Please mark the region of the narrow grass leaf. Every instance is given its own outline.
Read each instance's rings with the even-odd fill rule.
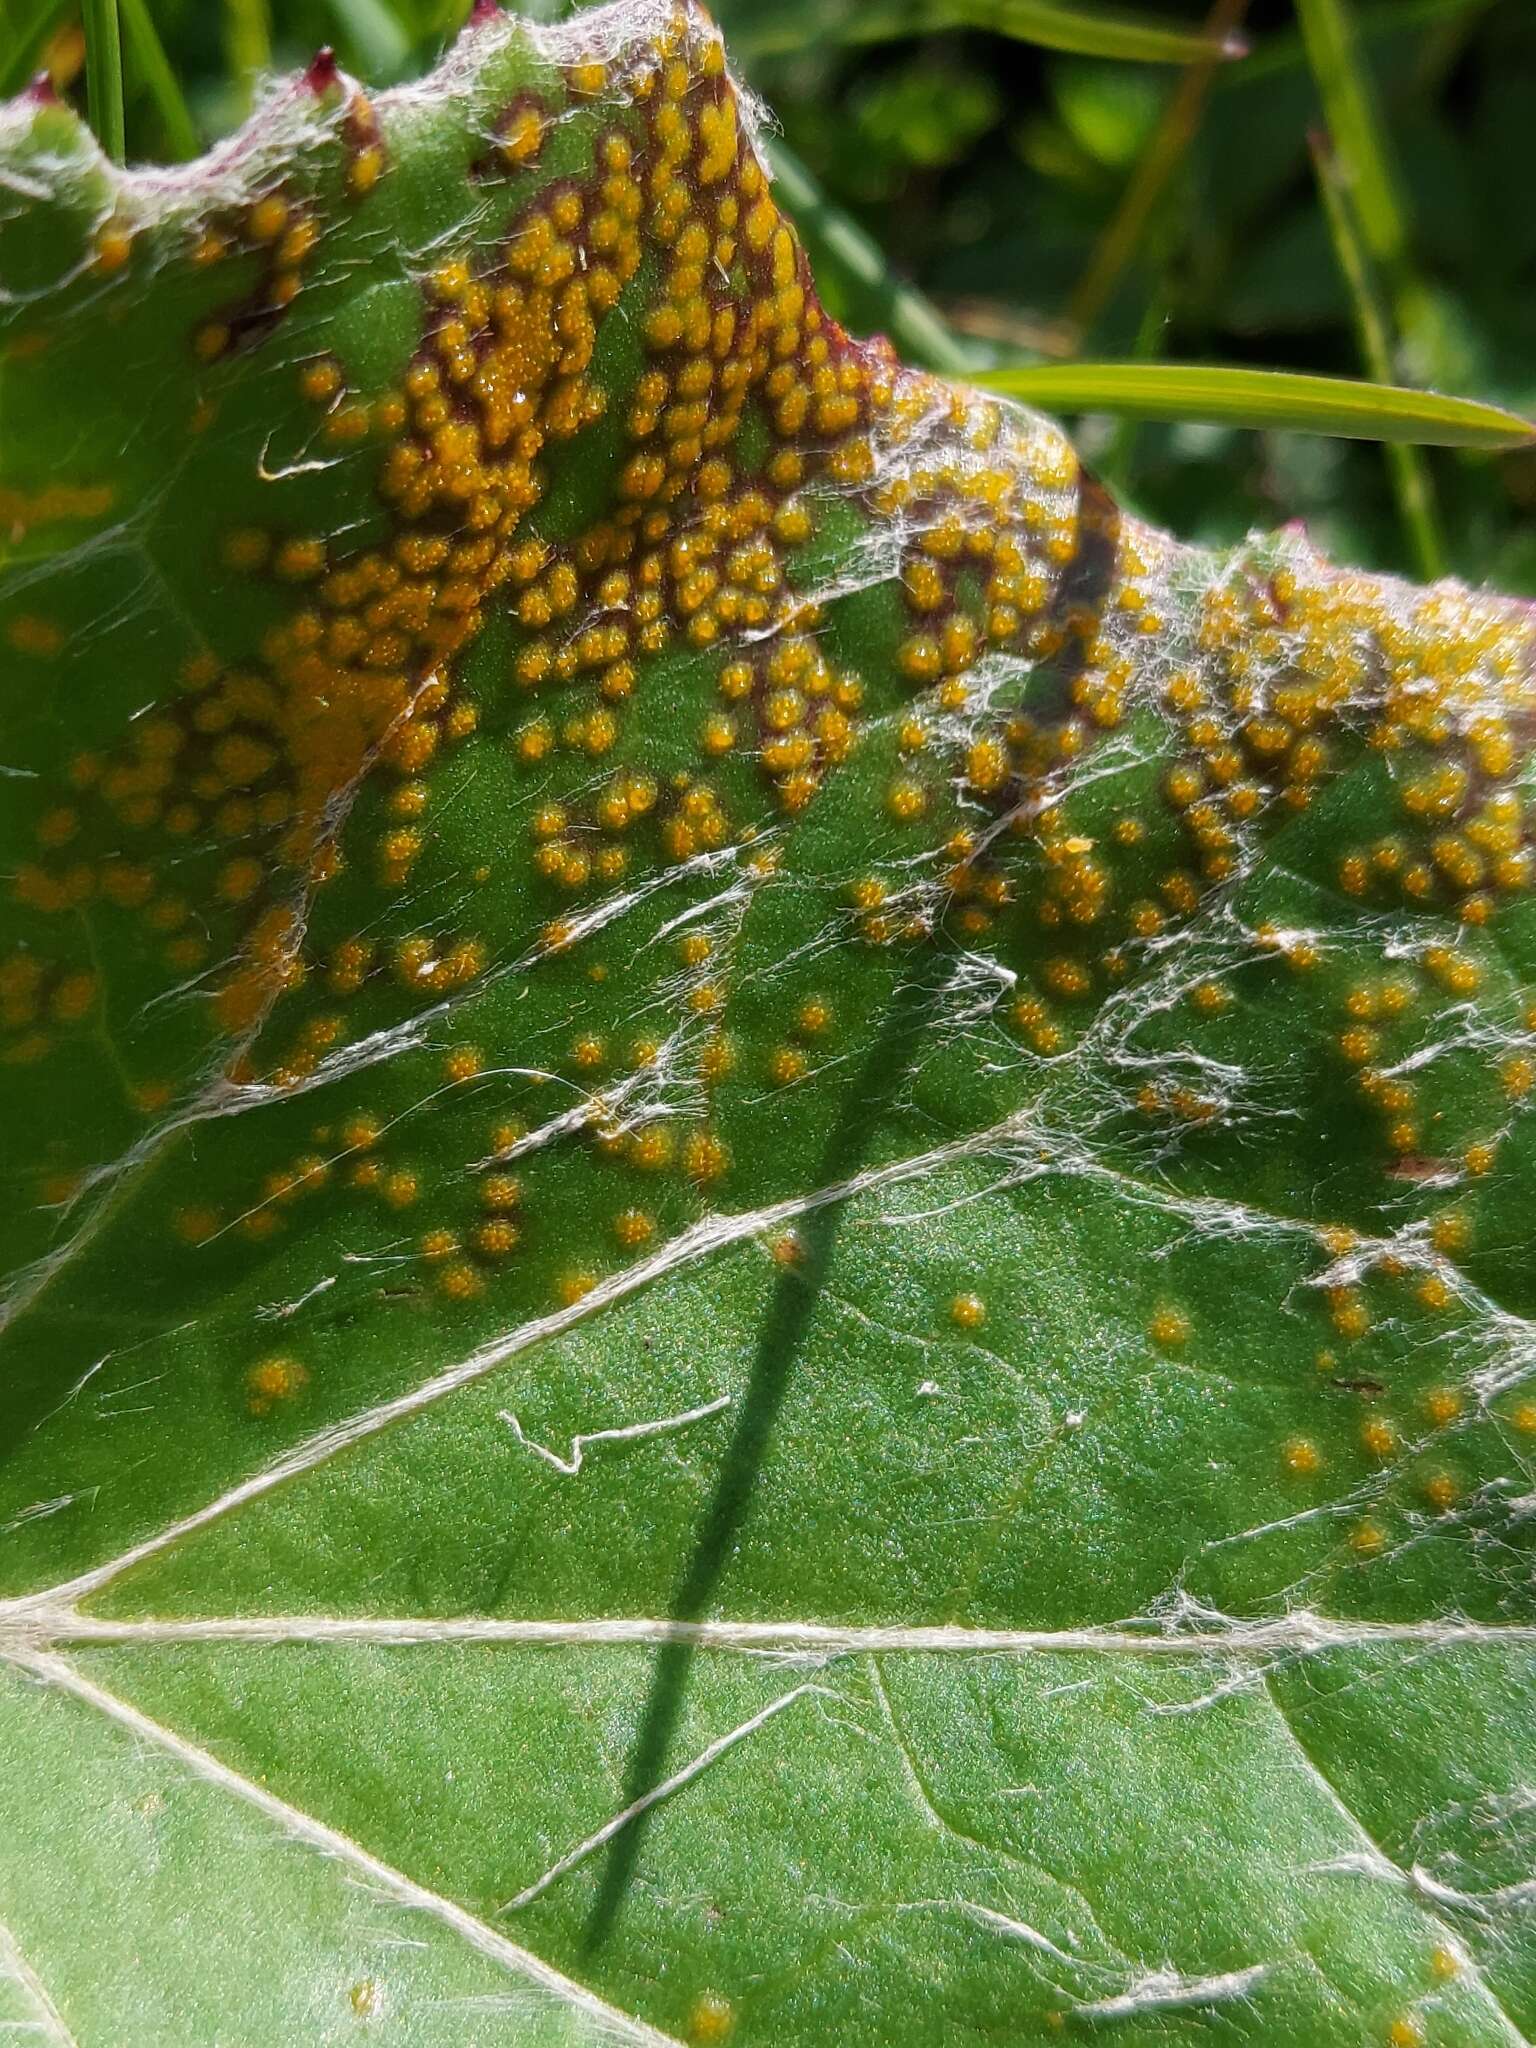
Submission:
[[[1339,437],[1495,450],[1529,446],[1536,441],[1536,425],[1501,407],[1454,396],[1347,379],[1229,367],[1136,363],[1076,363],[1017,367],[971,374],[973,383],[1059,413],[1096,412],[1172,422],[1219,423],[1260,430],[1301,431]]]
[[[344,53],[370,81],[387,81],[400,76],[409,65],[412,44],[395,13],[383,0],[328,0],[328,11],[335,24],[337,39]]]
[[[1212,44],[1206,56],[1186,68],[1145,148],[1141,151],[1115,212],[1100,237],[1068,306],[1068,320],[1080,335],[1086,335],[1100,317],[1137,249],[1144,246],[1147,232],[1197,132],[1210,85],[1221,58],[1216,54],[1239,28],[1249,0],[1216,0],[1205,25]]]
[[[1297,0],[1297,13],[1306,50],[1340,172],[1349,187],[1365,244],[1373,260],[1385,268],[1395,286],[1408,256],[1407,214],[1380,117],[1373,85],[1362,58],[1356,26],[1348,0]]]
[[[757,57],[791,54],[824,45],[866,45],[957,28],[983,29],[1065,53],[1139,62],[1186,64],[1244,55],[1244,45],[1152,15],[1109,10],[1071,0],[872,0],[831,8],[822,0],[781,0],[777,6],[762,9],[757,19],[744,22],[735,39],[736,50]]]
[[[1170,280],[1166,273],[1159,277],[1146,303],[1132,346],[1132,361],[1148,363],[1160,360],[1171,321],[1171,299]],[[1100,463],[1102,475],[1123,493],[1130,491],[1144,423],[1135,416],[1119,416]]]
[[[117,0],[86,0],[81,13],[86,42],[87,103],[90,123],[106,155],[119,162],[125,159],[125,130],[121,46]]]
[[[1155,16],[1112,12],[1056,0],[956,0],[956,4],[936,11],[952,15],[957,25],[990,29],[1010,37],[1067,53],[1129,61],[1184,64],[1243,56],[1246,46],[1236,36],[1217,36],[1162,21]]]
[[[1498,0],[1378,0],[1378,4],[1359,9],[1353,22],[1358,43],[1373,44],[1486,11]],[[1266,36],[1252,51],[1240,68],[1219,73],[1218,84],[1248,88],[1308,64],[1307,48],[1299,31],[1285,30]]]
[[[256,82],[272,63],[271,22],[268,0],[225,0],[225,50],[228,70],[246,106],[252,104]]]
[[[168,59],[145,0],[120,0],[122,32],[137,76],[152,99],[160,118],[168,154],[178,160],[189,160],[198,154],[202,144],[174,71]]]
[[[1373,378],[1387,383],[1394,373],[1390,318],[1362,236],[1350,196],[1327,138],[1316,135],[1309,138],[1316,177],[1339,269],[1349,290],[1364,366]],[[1400,514],[1419,574],[1432,580],[1445,572],[1444,548],[1430,474],[1421,450],[1402,444],[1391,444],[1384,450]]]

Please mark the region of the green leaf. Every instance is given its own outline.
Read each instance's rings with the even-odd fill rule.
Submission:
[[[1067,413],[1093,412],[1147,419],[1220,423],[1258,430],[1302,431],[1342,437],[1496,450],[1530,445],[1536,434],[1530,422],[1498,405],[1435,393],[1353,380],[1293,373],[1162,363],[1073,363],[974,372],[975,381],[991,390]]]
[[[821,310],[702,16],[642,7],[548,28],[480,20],[427,83],[371,100],[323,61],[273,94],[238,143],[174,175],[114,167],[67,108],[26,98],[0,113],[1,1086],[6,1447],[0,1496],[0,1776],[23,1825],[0,1832],[0,2020],[75,2043],[623,2040],[753,2044],[1224,2040],[1503,2048],[1536,2029],[1529,1825],[1536,1033],[1529,605],[1332,569],[1295,530],[1215,556],[1121,513],[1049,420],[851,341]]]

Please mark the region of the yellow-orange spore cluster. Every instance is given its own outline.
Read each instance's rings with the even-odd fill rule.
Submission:
[[[373,766],[400,781],[369,861],[382,889],[406,885],[428,832],[428,770],[440,751],[474,732],[477,709],[457,694],[455,660],[478,633],[494,596],[523,629],[512,680],[527,691],[590,682],[594,698],[560,722],[533,721],[524,752],[572,745],[599,759],[617,744],[640,660],[678,641],[695,648],[784,619],[782,548],[805,524],[787,501],[812,469],[857,470],[873,384],[889,384],[888,357],[853,351],[813,303],[801,255],[742,136],[718,38],[681,9],[659,33],[612,63],[578,60],[566,70],[571,100],[595,107],[591,173],[542,185],[496,248],[443,259],[425,281],[424,340],[399,389],[364,398],[329,354],[306,358],[295,373],[324,443],[375,445],[388,538],[350,551],[331,536],[234,527],[219,537],[219,567],[278,590],[282,610],[249,669],[227,670],[200,653],[183,666],[181,698],[142,723],[112,757],[81,756],[73,772],[83,800],[106,806],[121,844],[105,861],[60,866],[73,818],[45,820],[39,861],[18,878],[18,896],[33,908],[73,910],[96,894],[141,913],[172,966],[190,972],[238,951],[217,992],[216,1024],[232,1036],[249,1032],[277,995],[320,967],[343,998],[383,967],[359,940],[343,962],[302,958],[302,893],[338,872],[337,804]],[[627,448],[611,508],[568,543],[521,537],[525,516],[544,497],[556,448],[601,419],[612,394],[590,374],[597,331],[634,277],[646,247],[658,269],[642,315],[650,366],[623,396]],[[321,234],[314,210],[275,187],[201,229],[190,256],[197,266],[260,254],[262,271],[239,303],[189,334],[189,352],[210,378],[292,306]],[[791,807],[845,751],[857,682],[829,675],[813,641],[778,654],[762,686],[770,768]],[[732,824],[708,789],[692,789],[657,817],[662,857],[679,861],[724,843]],[[571,889],[613,883],[628,860],[604,797],[602,852],[544,854],[543,868]],[[536,170],[553,111],[524,94],[501,123],[496,151],[506,170]],[[387,164],[370,108],[357,94],[347,116],[350,194],[365,201]],[[731,455],[749,391],[770,408],[782,447],[760,479],[741,475]],[[162,886],[164,842],[229,845],[200,902]],[[652,808],[632,780],[620,795],[626,824]],[[299,1044],[283,1062],[282,1078],[303,1076],[316,1050]],[[723,712],[705,748],[716,756],[739,737]],[[130,253],[113,243],[102,260],[122,269]]]
[[[810,477],[859,471],[873,412],[890,399],[890,357],[852,347],[813,303],[800,253],[741,134],[718,40],[681,12],[657,43],[625,66],[578,63],[567,73],[572,93],[629,110],[596,136],[592,177],[545,186],[492,257],[445,262],[431,277],[428,335],[397,399],[374,402],[358,430],[391,436],[379,488],[400,530],[389,546],[330,565],[322,543],[289,543],[250,565],[315,587],[269,648],[285,701],[325,711],[301,742],[315,793],[346,786],[375,746],[383,771],[400,779],[372,858],[382,887],[404,886],[426,840],[430,766],[442,747],[474,731],[476,710],[453,693],[454,657],[478,631],[493,592],[522,630],[511,668],[514,686],[538,695],[563,690],[569,710],[528,720],[515,744],[530,763],[564,747],[601,761],[621,740],[640,663],[677,643],[704,651],[725,637],[775,633],[771,653],[722,665],[719,713],[699,736],[705,764],[743,744],[757,752],[786,809],[801,808],[825,771],[846,757],[862,692],[858,677],[832,672],[784,580],[784,552],[810,532],[794,493]],[[652,857],[677,864],[747,834],[706,779],[663,793],[648,776],[624,770],[577,813],[556,805],[531,821],[534,872],[573,894],[618,883],[630,865],[629,835],[652,820]],[[642,321],[649,364],[625,397],[624,456],[612,506],[570,542],[518,538],[518,526],[544,492],[552,445],[594,424],[612,400],[590,373],[596,330],[635,274],[643,247],[657,252],[658,275]],[[457,986],[464,942],[447,952],[435,939],[396,946],[395,969],[406,985]],[[548,116],[525,96],[500,125],[500,155],[516,168],[538,163]],[[323,358],[301,372],[305,395],[324,408],[329,431],[357,415],[338,366]],[[749,393],[770,411],[778,447],[753,475],[742,472],[734,453]],[[326,965],[337,994],[355,993],[376,966],[361,937]],[[263,982],[259,963],[225,999],[232,1024]],[[315,1048],[298,1044],[282,1060],[282,1080],[312,1069]]]
[[[256,280],[246,293],[197,326],[192,335],[193,352],[201,362],[211,364],[238,349],[256,345],[268,335],[301,294],[305,272],[320,242],[320,227],[312,209],[295,201],[277,184],[242,208],[236,216],[206,221],[190,253],[194,268],[210,268],[233,258],[254,255],[260,260]]]
[[[1305,809],[1356,733],[1382,757],[1396,827],[1342,855],[1336,882],[1350,896],[1448,910],[1470,927],[1488,922],[1500,900],[1531,886],[1531,821],[1517,784],[1532,732],[1532,624],[1519,622],[1508,602],[1445,583],[1420,592],[1329,569],[1299,544],[1267,579],[1234,576],[1206,593],[1198,637],[1202,674],[1184,681],[1176,709],[1185,730],[1190,806],[1209,794],[1237,822],[1275,797],[1293,809]]]
[[[29,950],[19,948],[0,959],[0,1062],[25,1066],[46,1056],[54,1044],[56,1029],[79,1024],[90,1013],[98,998],[98,977],[92,970],[68,968],[42,959]]]
[[[1508,602],[1444,584],[1423,592],[1331,569],[1298,540],[1240,557],[1192,602],[1170,591],[1181,560],[1158,537],[1097,521],[1101,540],[1111,535],[1115,561],[1096,605],[1065,605],[1070,702],[972,740],[971,786],[1017,804],[1010,832],[1039,844],[1044,865],[1037,887],[1039,923],[1073,939],[1066,956],[1047,959],[1016,1020],[1038,1052],[1070,1043],[1071,1004],[1121,981],[1137,948],[1159,943],[1259,861],[1262,839],[1289,815],[1307,810],[1340,767],[1381,757],[1379,812],[1387,829],[1340,854],[1330,885],[1368,905],[1437,911],[1465,929],[1423,947],[1415,977],[1383,953],[1378,993],[1354,991],[1340,1020],[1339,1047],[1377,1110],[1389,1149],[1411,1155],[1422,1139],[1413,1081],[1380,1074],[1381,1026],[1413,1008],[1421,991],[1473,997],[1484,979],[1469,938],[1532,884],[1533,815],[1518,778],[1532,735],[1533,628]],[[1071,793],[1071,763],[1136,709],[1153,709],[1172,743],[1155,804],[1124,810],[1103,839],[1080,834],[1053,792]],[[1306,975],[1322,957],[1312,937],[1261,926],[1252,943]],[[1207,982],[1189,993],[1196,1012],[1215,1016],[1232,997]],[[1146,1109],[1200,1115],[1155,1082],[1144,1089]],[[1506,1062],[1505,1092],[1517,1099],[1526,1047],[1515,1043]],[[977,888],[968,856],[952,880],[962,895]],[[1122,868],[1138,877],[1133,894],[1118,877]]]

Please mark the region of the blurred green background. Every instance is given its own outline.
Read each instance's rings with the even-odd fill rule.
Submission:
[[[807,236],[829,306],[854,329],[890,331],[905,355],[942,366],[1135,357],[1384,376],[1536,410],[1536,7],[1528,0],[1173,0],[1102,12],[1051,0],[718,0],[737,70],[774,111],[781,194]],[[1202,425],[1156,426],[1091,417],[1073,423],[1087,458],[1136,509],[1193,539],[1216,541],[1297,517],[1337,559],[1416,572],[1443,565],[1475,581],[1536,594],[1536,452],[1473,456]],[[236,125],[271,78],[331,43],[349,71],[379,84],[420,74],[463,20],[467,0],[122,0],[129,158],[172,158]],[[41,65],[83,101],[83,39],[78,4],[0,0],[0,85],[11,91]],[[1245,37],[1246,56],[1181,65],[1085,54],[1040,42],[1126,43],[1129,29],[1204,27]]]

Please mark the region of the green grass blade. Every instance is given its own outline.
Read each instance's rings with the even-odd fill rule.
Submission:
[[[1159,277],[1147,300],[1132,346],[1132,360],[1142,364],[1160,361],[1164,342],[1169,332],[1171,316],[1170,280],[1166,274]],[[1130,491],[1144,423],[1135,416],[1121,416],[1117,421],[1111,438],[1099,465],[1104,479],[1123,492]]]
[[[783,0],[781,5],[761,10],[756,17],[743,21],[732,43],[737,55],[757,60],[795,55],[820,46],[857,47],[893,41],[917,34],[929,25],[929,13],[919,0],[873,0],[856,10],[844,7],[831,17],[819,0]]]
[[[1485,11],[1498,0],[1378,0],[1376,5],[1360,8],[1354,18],[1355,35],[1360,43],[1376,43]],[[1284,29],[1263,38],[1239,70],[1222,73],[1218,82],[1252,86],[1307,64],[1307,52],[1300,33]]]
[[[1188,64],[1243,56],[1246,46],[1234,36],[1217,36],[1159,21],[1156,17],[1135,16],[1057,0],[958,0],[958,4],[938,9],[939,16],[951,16],[957,24],[986,29],[1066,53],[1138,62]]]
[[[124,161],[126,148],[121,45],[117,0],[83,0],[82,17],[87,49],[87,97],[90,122],[106,154],[116,161]]]
[[[8,31],[9,50],[0,60],[0,98],[11,97],[22,88],[38,65],[44,44],[66,11],[67,0],[40,0],[28,11],[25,21],[13,31]]]
[[[133,66],[159,113],[169,154],[177,160],[188,160],[200,153],[201,141],[145,0],[120,0],[122,28]]]
[[[1305,47],[1341,173],[1351,191],[1354,210],[1371,259],[1387,269],[1395,283],[1408,251],[1407,216],[1371,82],[1362,59],[1356,25],[1347,0],[1297,0],[1297,12]]]
[[[1314,167],[1336,258],[1350,293],[1364,366],[1371,377],[1386,383],[1393,375],[1391,325],[1343,177],[1325,137],[1310,137]],[[1419,573],[1429,580],[1445,573],[1444,549],[1430,472],[1420,449],[1393,443],[1384,449],[1401,517]]]
[[[967,375],[972,358],[923,294],[894,277],[877,243],[829,200],[803,162],[777,138],[765,137],[764,145],[774,176],[777,195],[794,218],[819,273],[845,285],[848,295],[868,322],[886,332],[901,352],[940,372]]]
[[[336,26],[336,35],[345,57],[350,57],[369,81],[383,81],[397,78],[407,67],[411,56],[411,42],[392,9],[381,0],[328,0],[328,11]]]
[[[1097,244],[1069,304],[1067,319],[1080,336],[1088,333],[1097,322],[1137,249],[1143,246],[1149,225],[1192,143],[1217,65],[1216,46],[1225,46],[1239,28],[1249,0],[1216,0],[1205,27],[1212,41],[1212,51],[1186,69],[1145,149],[1140,155],[1120,201]]]
[[[971,374],[972,383],[1059,413],[1097,412],[1170,422],[1220,423],[1255,429],[1309,432],[1337,437],[1498,450],[1536,444],[1536,425],[1498,406],[1436,393],[1345,379],[1241,368],[1133,363],[1036,365]]]
[[[1352,0],[1297,0],[1298,23],[1328,127],[1327,155],[1314,149],[1314,162],[1336,256],[1350,293],[1366,366],[1375,378],[1390,379],[1397,371],[1395,339],[1412,286],[1409,217],[1361,48]],[[1443,571],[1443,551],[1429,473],[1421,457],[1401,448],[1387,456],[1401,516],[1420,572],[1427,576]]]
[[[255,83],[272,64],[270,7],[267,0],[225,0],[225,46],[228,69],[244,103],[251,104]]]
[[[1140,62],[1186,64],[1244,55],[1241,42],[1218,39],[1153,15],[1107,10],[1075,0],[863,0],[863,4],[845,4],[832,19],[824,6],[800,0],[781,0],[779,5],[763,8],[759,19],[743,23],[734,47],[756,57],[791,54],[826,44],[866,45],[955,28],[979,28],[1065,53]]]

